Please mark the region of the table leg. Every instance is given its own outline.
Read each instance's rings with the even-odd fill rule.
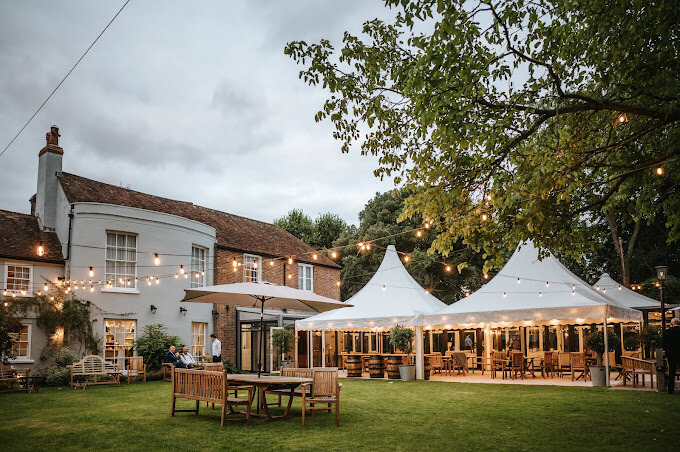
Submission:
[[[258,386],[259,393],[260,397],[260,403],[262,406],[265,412],[267,420],[272,420],[272,417],[269,410],[268,405],[267,407],[265,396],[266,388],[260,387]]]
[[[292,405],[293,400],[294,396],[294,388],[291,388],[289,398],[289,400],[283,415],[284,418],[288,417],[289,412]],[[304,390],[305,390],[304,386],[303,389]]]

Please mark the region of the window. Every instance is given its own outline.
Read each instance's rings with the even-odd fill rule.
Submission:
[[[192,356],[196,359],[204,355],[204,351],[205,351],[209,354],[206,356],[210,356],[210,351],[205,350],[205,335],[207,328],[207,323],[197,322],[192,322],[192,339],[191,352]]]
[[[6,291],[19,295],[30,295],[31,291],[31,281],[32,267],[28,266],[7,265],[6,284]]]
[[[132,234],[122,233],[107,232],[106,261],[106,279],[113,287],[128,288],[135,288],[136,284],[137,236]]]
[[[30,325],[22,325],[22,330],[18,333],[10,333],[9,335],[12,339],[14,341],[12,345],[12,352],[15,360],[26,359],[30,359]]]
[[[260,282],[261,257],[252,255],[244,254],[244,262],[243,266],[244,270],[244,282]]]
[[[132,349],[135,338],[136,320],[127,320],[105,319],[105,351],[104,358],[119,365],[121,369],[125,368],[126,361],[125,358],[133,356]]]
[[[192,247],[191,270],[191,287],[204,287],[206,284],[206,249],[195,245]]]
[[[302,290],[313,291],[313,266],[306,264],[299,264],[298,269],[298,288]]]

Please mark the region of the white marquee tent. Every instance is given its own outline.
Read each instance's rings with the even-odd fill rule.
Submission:
[[[520,246],[499,273],[489,282],[480,289],[469,296],[435,313],[423,317],[423,325],[460,325],[481,327],[487,325],[493,327],[515,325],[583,324],[602,323],[605,318],[609,321],[642,321],[641,312],[629,308],[593,288],[571,272],[550,253],[542,260],[538,260],[538,251],[530,241]]]
[[[447,306],[428,292],[415,281],[404,267],[393,245],[389,245],[379,268],[367,284],[357,293],[345,302],[354,306],[338,310],[326,312],[296,322],[296,330],[336,330],[369,331],[384,328],[391,328],[397,324],[404,325],[413,325],[416,317],[425,314],[433,313]]]
[[[597,290],[607,295],[626,307],[641,310],[656,310],[660,309],[660,302],[651,298],[647,297],[628,288],[617,282],[605,272],[593,286]]]

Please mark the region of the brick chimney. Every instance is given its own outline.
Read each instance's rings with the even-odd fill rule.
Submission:
[[[39,153],[39,162],[37,188],[35,203],[35,213],[39,220],[41,227],[45,230],[54,230],[56,223],[57,192],[58,188],[57,173],[62,172],[62,163],[63,149],[58,145],[59,137],[59,128],[53,124],[46,136],[46,145]]]

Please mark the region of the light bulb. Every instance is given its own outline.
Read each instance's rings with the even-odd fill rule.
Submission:
[[[371,245],[370,244],[366,244],[366,250],[370,250],[371,249]]]
[[[546,287],[549,287],[549,282],[546,282]]]
[[[517,278],[517,283],[520,284],[521,280],[520,282],[520,278]]]
[[[293,264],[293,260],[292,257],[289,257],[288,260],[288,264]]]
[[[470,294],[470,292],[466,291],[464,294],[465,297],[468,297]]]
[[[503,294],[503,297],[507,297],[507,293],[505,291]]]
[[[46,283],[44,286],[44,291],[47,292],[48,290],[48,286]]]
[[[202,270],[201,273],[203,275],[205,275],[205,270]]]
[[[446,272],[451,272],[451,270],[452,270],[450,265],[446,265],[446,269],[445,267]]]
[[[575,290],[572,290],[571,295],[574,296],[575,294]]]
[[[183,266],[184,265],[180,265],[179,273],[183,275],[185,274],[185,270]]]
[[[3,296],[7,296],[8,294],[7,290],[3,290]]]
[[[94,292],[94,286],[91,286],[90,288],[90,292]]]
[[[539,297],[542,297],[542,292],[539,292]]]
[[[158,277],[156,277],[156,281],[155,279],[157,285],[160,284],[160,281]]]
[[[50,301],[54,301],[54,296],[51,296],[50,299]]]
[[[484,279],[488,279],[489,278],[489,274],[488,273],[484,273],[483,276]]]
[[[337,253],[335,250],[331,252],[331,257],[335,259],[336,257],[337,259]]]
[[[624,123],[628,120],[627,119],[626,115],[622,113],[618,117],[618,122],[620,123]]]
[[[315,252],[312,256],[313,260],[317,260],[318,258],[318,256]]]
[[[384,284],[382,287],[383,292],[384,291],[386,290],[386,286]]]
[[[659,175],[663,175],[664,170],[663,169],[662,167],[658,167],[656,170],[656,174]]]
[[[154,256],[154,263],[156,266],[160,265],[160,259],[158,254],[156,253]]]
[[[597,292],[598,291],[600,290],[599,285],[596,286],[596,287]]]
[[[274,266],[274,261],[272,260],[270,260],[270,266]]]
[[[178,279],[179,275],[178,273],[175,273],[174,278],[177,279]]]
[[[338,286],[342,285],[341,284],[341,281],[337,281],[336,284]]]
[[[425,229],[429,229],[430,227],[430,226],[429,222],[425,222],[424,225]]]
[[[93,278],[94,276],[94,272],[93,267],[89,267],[89,271],[88,273],[90,278]]]
[[[492,196],[491,194],[487,194],[486,197],[487,201],[488,201],[492,200]]]
[[[481,219],[482,221],[486,221],[488,218],[488,216],[485,212],[483,215],[482,213]]]
[[[150,286],[151,286],[151,282],[148,278],[147,280],[147,285]]]
[[[44,254],[45,251],[42,240],[37,247],[37,252],[38,256],[42,257]]]
[[[41,291],[38,291],[37,294],[39,296],[43,295],[42,294]]]
[[[618,285],[618,290],[622,290],[621,285]]]
[[[237,261],[235,260],[232,261],[232,266],[235,267],[239,266],[238,265]]]
[[[422,237],[422,233],[419,229],[416,233],[416,235],[418,238]]]
[[[404,256],[404,261],[407,262],[409,261],[409,256],[407,255]]]

